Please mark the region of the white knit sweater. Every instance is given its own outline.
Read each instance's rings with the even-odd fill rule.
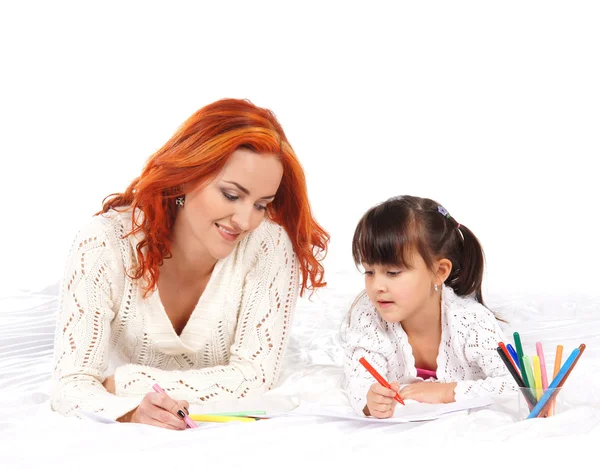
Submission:
[[[122,238],[131,228],[131,212],[121,213],[111,212],[94,218],[79,233],[71,249],[61,290],[55,342],[55,364],[53,380],[52,409],[66,415],[79,415],[79,409],[114,420],[136,407],[156,382],[172,397],[198,403],[233,397],[238,398],[263,392],[273,387],[277,381],[299,289],[299,266],[290,239],[282,227],[266,219],[240,243],[229,256],[217,262],[207,286],[180,336],[174,330],[156,290],[146,299],[142,298],[142,287],[124,273],[136,259],[135,248],[142,236]],[[101,382],[114,373],[116,383],[116,396],[106,392]]]
[[[515,383],[496,351],[499,342],[504,340],[497,320],[489,310],[471,298],[457,296],[452,289],[444,285],[442,292],[442,333],[437,360],[437,382],[457,382],[455,397],[457,401],[469,396],[488,394],[500,394],[517,391]],[[376,381],[358,361],[363,355],[379,373],[390,382],[397,381],[401,384],[422,381],[417,375],[412,349],[407,336],[400,323],[393,323],[383,320],[365,292],[358,299],[351,312],[344,339],[345,357],[344,363],[347,391],[350,403],[357,413],[363,414],[368,389]]]

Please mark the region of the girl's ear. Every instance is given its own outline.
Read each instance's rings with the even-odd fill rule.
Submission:
[[[435,265],[435,274],[437,280],[440,284],[444,283],[450,274],[452,270],[452,262],[448,259],[444,258],[437,261]]]

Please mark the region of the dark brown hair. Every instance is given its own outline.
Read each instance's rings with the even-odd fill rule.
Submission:
[[[483,306],[482,285],[484,269],[484,252],[476,236],[464,225],[460,224],[437,202],[430,199],[411,196],[398,196],[390,199],[368,210],[358,224],[355,231],[352,246],[354,260],[357,265],[364,263],[372,265],[397,265],[410,268],[410,257],[415,251],[420,254],[428,268],[433,271],[434,261],[445,258],[452,262],[452,270],[445,282],[459,296],[471,295]]]

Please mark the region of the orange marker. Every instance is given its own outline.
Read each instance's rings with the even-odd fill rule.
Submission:
[[[363,356],[359,361],[376,380],[383,386],[391,390],[392,389],[390,384],[371,366]],[[394,399],[401,404],[405,406],[405,404],[400,395],[396,392]]]
[[[558,345],[556,349],[556,356],[554,365],[553,378],[554,379],[560,370],[560,369],[562,365],[562,357],[563,347],[562,345]]]
[[[554,367],[553,376],[553,380],[558,373],[560,369],[562,364],[562,360],[563,346],[561,345],[557,345],[556,352]],[[548,416],[553,416],[555,413],[555,408],[556,402],[554,398],[548,411]]]

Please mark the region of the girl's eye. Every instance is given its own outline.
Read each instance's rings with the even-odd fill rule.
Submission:
[[[239,199],[239,197],[234,195],[228,194],[227,192],[223,192],[221,193],[225,196],[224,197],[231,201],[234,201]]]
[[[401,274],[401,271],[388,271],[387,274],[392,277],[399,276],[397,275]]]
[[[368,276],[373,275],[373,272],[371,271],[366,271],[365,270],[364,275]]]

